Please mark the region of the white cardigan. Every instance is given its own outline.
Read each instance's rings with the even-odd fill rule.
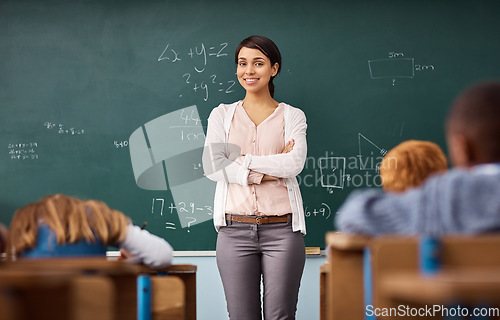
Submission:
[[[294,138],[295,143],[292,151],[288,153],[263,156],[247,154],[243,157],[242,166],[235,161],[240,155],[240,147],[227,144],[229,131],[236,107],[243,102],[238,101],[231,104],[221,104],[213,109],[208,119],[207,135],[203,155],[203,164],[205,175],[210,179],[217,182],[214,203],[214,224],[217,231],[226,224],[225,215],[225,208],[228,183],[237,183],[246,187],[250,170],[281,178],[285,178],[292,210],[292,227],[294,232],[299,231],[305,235],[306,231],[304,212],[300,190],[296,177],[303,169],[306,159],[307,152],[306,133],[307,126],[304,112],[287,104],[281,103],[285,108],[284,114],[285,126],[285,144]]]

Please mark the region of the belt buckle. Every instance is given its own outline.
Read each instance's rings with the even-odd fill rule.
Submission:
[[[259,216],[257,217],[256,218],[256,223],[257,225],[261,225],[263,222],[262,223],[263,217]]]

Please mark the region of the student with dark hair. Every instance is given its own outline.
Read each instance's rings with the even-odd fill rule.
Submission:
[[[273,99],[274,87],[273,80],[281,69],[281,54],[273,41],[263,36],[251,36],[240,43],[235,54],[238,81],[246,92],[245,98],[232,104],[221,104],[212,111],[209,118],[203,163],[206,176],[217,182],[214,204],[214,224],[218,232],[217,247],[217,262],[225,293],[230,319],[262,319],[260,285],[263,280],[263,312],[265,320],[278,319],[295,319],[299,287],[305,261],[305,247],[303,237],[306,231],[302,200],[296,176],[301,172],[305,163],[307,149],[306,140],[306,117],[301,110]]]
[[[438,145],[430,141],[414,140],[409,140],[401,143],[394,147],[385,155],[380,164],[379,169],[383,189],[387,192],[403,192],[411,188],[418,187],[431,175],[444,172],[448,167],[447,159],[444,153]]]
[[[429,178],[422,186],[400,194],[383,193],[370,191],[353,194],[339,210],[337,225],[341,231],[373,235],[390,233],[401,234],[421,234],[438,235],[456,233],[470,234],[500,231],[500,83],[483,83],[468,89],[456,99],[447,118],[446,129],[447,141],[450,157],[455,168],[446,173]]]
[[[0,223],[0,255],[6,251],[6,244],[8,236],[8,230],[4,225]]]

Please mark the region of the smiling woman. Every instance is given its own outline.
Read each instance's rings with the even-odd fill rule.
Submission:
[[[281,54],[273,41],[263,36],[251,36],[241,42],[235,53],[238,81],[246,92],[244,100],[227,105],[223,103],[213,110],[209,118],[203,162],[206,176],[217,182],[214,204],[214,223],[218,234],[216,254],[217,262],[223,285],[230,319],[261,319],[261,304],[265,319],[295,319],[299,288],[305,261],[305,249],[303,236],[306,232],[302,200],[296,176],[303,170],[307,154],[306,133],[306,117],[301,110],[273,99],[274,89],[273,80],[281,69]],[[231,144],[238,146],[239,155],[229,154]],[[262,278],[265,300],[261,303],[260,284]]]
[[[265,77],[260,79],[262,84],[267,84],[270,96],[274,97],[274,88],[273,79],[281,71],[281,55],[279,50],[273,41],[266,41],[267,38],[259,36],[251,36],[240,43],[235,53],[235,61],[238,65],[237,72],[238,79],[241,85],[247,90],[248,90],[243,81],[254,80],[258,80],[259,78],[252,77],[252,71],[259,71],[261,72],[255,76],[261,76]]]
[[[249,92],[257,93],[261,92],[266,95],[266,89],[267,89],[272,98],[274,91],[274,87],[272,80],[276,75],[279,69],[279,62],[272,63],[270,59],[265,56],[260,50],[244,47],[240,49],[237,59],[237,75],[239,82],[246,91]]]

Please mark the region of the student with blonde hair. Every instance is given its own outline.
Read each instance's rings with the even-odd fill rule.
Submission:
[[[379,169],[384,191],[398,193],[419,186],[431,175],[445,171],[448,167],[446,156],[440,147],[435,143],[429,141],[415,140],[408,140],[399,144],[388,152],[382,160]]]
[[[173,249],[165,240],[135,226],[131,222],[122,212],[111,209],[103,202],[94,200],[83,201],[76,198],[60,194],[48,196],[17,210],[11,221],[7,251],[7,256],[10,260],[16,257],[23,258],[29,258],[106,255],[107,246],[117,246],[129,252],[137,261],[153,267],[162,267],[170,265],[173,257]]]

